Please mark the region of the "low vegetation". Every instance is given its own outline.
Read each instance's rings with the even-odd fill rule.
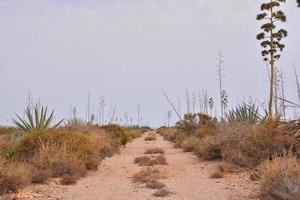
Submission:
[[[158,197],[165,197],[170,195],[171,193],[167,188],[163,188],[158,190],[154,193],[153,192],[153,196]]]
[[[156,140],[156,133],[154,132],[149,132],[145,138],[144,140],[147,141],[152,141]]]
[[[161,148],[148,148],[150,149],[146,149],[145,154],[164,154],[164,150]]]
[[[134,163],[139,165],[140,166],[145,166],[162,165],[167,165],[167,163],[166,159],[164,155],[158,155],[160,156],[147,157],[149,156],[138,157],[134,159]]]
[[[271,160],[267,160],[262,163],[258,168],[258,172],[260,179],[260,183],[261,187],[260,188],[259,195],[260,199],[271,200],[293,200],[300,199],[300,164],[296,157],[295,157],[290,153],[280,157],[275,157]]]
[[[154,180],[158,180],[167,178],[167,173],[156,168],[152,167],[148,167],[145,169],[143,169],[135,174],[132,178],[134,183],[146,183]]]
[[[295,133],[300,129],[300,122],[294,122],[292,130],[289,126],[289,123],[283,123],[273,120],[266,120],[258,115],[256,107],[251,107],[252,111],[247,110],[247,106],[240,106],[227,116],[228,120],[224,120],[218,121],[202,114],[188,114],[173,127],[169,128],[165,127],[158,129],[158,133],[162,135],[165,139],[174,142],[175,146],[181,148],[185,151],[193,153],[203,160],[218,160],[222,161],[222,165],[209,176],[212,178],[222,178],[225,172],[239,172],[243,170],[250,170],[259,171],[260,175],[255,174],[261,183],[260,199],[287,199],[291,200],[299,199],[299,182],[300,178],[299,173],[299,163],[300,141]],[[286,157],[284,152],[289,152],[290,156]]]
[[[55,177],[60,178],[60,183],[66,185],[75,184],[77,180],[86,175],[89,170],[96,170],[101,160],[118,152],[120,147],[136,137],[142,136],[144,129],[122,127],[115,125],[100,126],[83,124],[79,126],[78,121],[75,123],[69,123],[59,128],[38,128],[38,126],[29,130],[3,127],[0,127],[0,195],[3,194],[17,191],[19,188],[31,183],[46,183],[50,178]],[[43,115],[47,112],[44,109]]]

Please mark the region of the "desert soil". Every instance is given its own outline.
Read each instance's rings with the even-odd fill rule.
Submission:
[[[49,184],[32,186],[21,191],[18,195],[18,199],[47,199],[80,200],[143,200],[162,199],[161,197],[153,197],[154,190],[146,188],[145,185],[133,183],[132,176],[145,167],[136,166],[133,161],[135,157],[144,156],[145,149],[156,147],[164,149],[168,165],[160,166],[155,166],[168,173],[167,178],[162,181],[172,193],[171,195],[163,198],[165,200],[205,200],[254,199],[251,195],[252,191],[256,189],[257,185],[249,180],[248,174],[229,174],[220,179],[210,179],[210,174],[216,167],[220,163],[216,162],[207,162],[201,161],[195,156],[190,153],[185,153],[180,149],[174,148],[174,144],[164,140],[161,136],[158,136],[156,141],[144,141],[144,136],[133,141],[121,150],[120,154],[115,155],[102,161],[98,171],[92,172],[86,177],[82,179],[72,186],[63,186],[58,183],[58,180],[52,180]]]

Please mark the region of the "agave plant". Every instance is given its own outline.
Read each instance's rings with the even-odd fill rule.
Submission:
[[[259,109],[257,106],[253,105],[252,105],[242,104],[244,105],[240,105],[234,109],[225,114],[225,116],[228,122],[236,122],[240,123],[244,125],[255,124],[262,120],[263,120],[263,118],[259,113]]]
[[[36,104],[33,109],[33,110],[28,106],[25,111],[25,115],[27,119],[23,119],[18,115],[16,113],[16,115],[18,119],[13,119],[13,123],[19,128],[26,132],[35,132],[44,130],[49,129],[53,120],[54,116],[54,112],[53,110],[49,116],[47,114],[47,107],[45,108]],[[56,128],[62,123],[64,119],[63,119],[57,123],[53,126],[50,128]]]

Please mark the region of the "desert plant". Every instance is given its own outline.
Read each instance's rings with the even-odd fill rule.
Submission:
[[[219,179],[224,177],[224,176],[223,172],[218,169],[217,169],[210,174],[210,178],[215,179]]]
[[[154,132],[149,132],[145,138],[143,139],[146,141],[152,141],[156,140],[156,133]]]
[[[64,125],[68,128],[75,131],[80,131],[85,127],[85,123],[84,120],[83,120],[79,118],[73,117],[69,119],[68,118],[66,124]]]
[[[152,189],[161,189],[165,187],[166,185],[163,183],[157,180],[150,180],[146,183],[146,187]]]
[[[199,139],[196,137],[195,137],[191,136],[193,137],[188,137],[182,141],[181,147],[182,147],[185,152],[190,152],[194,151],[194,150],[198,144],[199,143]]]
[[[30,181],[30,169],[28,165],[24,163],[16,162],[12,162],[4,166],[0,167],[0,195],[3,194],[10,192],[15,192],[21,187],[29,183]]]
[[[164,154],[164,150],[161,148],[149,148],[151,149],[146,149],[145,154]]]
[[[53,110],[49,116],[47,116],[47,106],[45,109],[42,105],[41,108],[37,103],[32,111],[29,106],[28,106],[25,111],[25,112],[27,119],[23,119],[18,115],[16,113],[16,115],[18,119],[13,119],[13,123],[19,128],[28,133],[29,132],[36,132],[45,130],[49,128],[54,117],[54,112]],[[65,119],[63,119],[57,123],[53,126],[50,128],[55,128],[59,126],[63,121]]]
[[[271,161],[269,159],[261,164],[258,169],[258,173],[261,179],[260,182],[260,186],[259,195],[260,199],[269,200],[295,200],[300,199],[300,165],[296,158],[290,153],[286,153],[283,157],[279,157],[275,156]]]
[[[171,193],[167,188],[163,188],[158,190],[153,194],[153,196],[158,197],[165,197],[170,195]]]
[[[167,178],[167,173],[158,169],[152,167],[148,167],[145,169],[143,169],[135,174],[132,178],[134,183],[146,183],[150,181],[155,180],[163,179]]]
[[[263,20],[268,21],[261,26],[262,32],[257,35],[257,40],[263,40],[260,45],[265,49],[262,51],[262,55],[265,61],[269,61],[270,65],[270,85],[269,96],[268,115],[269,119],[273,117],[273,99],[274,95],[275,77],[275,70],[276,72],[275,65],[276,61],[280,58],[280,53],[279,55],[278,50],[282,51],[284,49],[285,45],[281,43],[281,40],[287,36],[287,30],[283,29],[276,30],[276,24],[279,22],[286,22],[286,17],[283,11],[277,9],[281,4],[285,2],[285,0],[268,0],[268,3],[262,3],[261,8],[262,13],[258,14],[256,20]]]
[[[250,105],[244,104],[238,106],[227,113],[225,115],[228,122],[237,122],[242,124],[245,125],[255,124],[262,120],[262,117],[260,116],[258,107],[254,105]]]

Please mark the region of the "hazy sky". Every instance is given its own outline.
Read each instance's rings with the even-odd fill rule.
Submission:
[[[88,93],[91,94],[93,109],[95,113],[100,95],[105,95],[107,111],[110,105],[116,108],[117,116],[123,117],[126,110],[136,121],[137,115],[137,105],[140,101],[144,123],[155,125],[164,123],[164,113],[170,109],[161,93],[161,89],[166,90],[175,104],[178,95],[182,98],[182,108],[184,103],[185,88],[196,92],[207,89],[209,96],[217,98],[218,88],[216,70],[216,55],[219,49],[223,50],[225,71],[224,86],[229,96],[229,105],[233,106],[250,95],[261,100],[266,99],[268,86],[266,67],[260,55],[261,48],[255,37],[259,30],[259,24],[255,19],[261,1],[255,0],[93,0],[0,0],[0,108],[0,124],[5,124],[17,113],[21,113],[25,107],[27,94],[31,93],[36,100],[40,97],[42,103],[54,109],[59,118],[68,116],[71,107],[76,106],[84,119]],[[296,101],[296,91],[292,65],[294,61],[300,75],[300,23],[300,9],[296,7],[296,0],[290,0],[284,8],[288,16],[288,21],[284,26],[289,30],[289,37],[285,40],[286,48],[277,67],[285,70],[286,92],[287,98]],[[173,120],[177,119],[173,113]]]

